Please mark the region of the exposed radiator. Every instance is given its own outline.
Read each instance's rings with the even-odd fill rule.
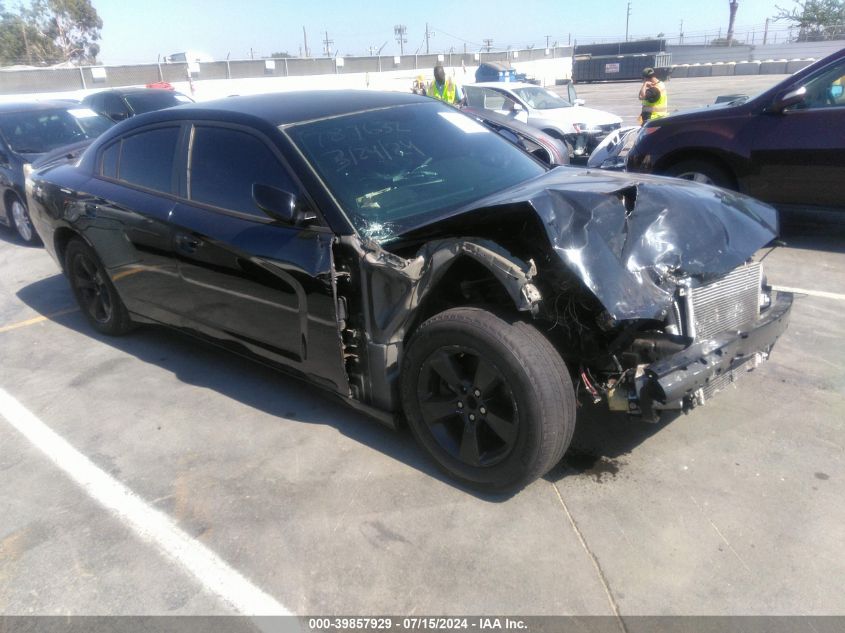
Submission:
[[[762,278],[762,266],[758,261],[735,269],[725,276],[709,284],[688,290],[688,321],[690,333],[698,340],[706,339],[726,330],[736,329],[759,318],[760,310],[760,295]]]

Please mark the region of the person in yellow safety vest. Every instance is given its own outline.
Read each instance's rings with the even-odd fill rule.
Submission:
[[[668,112],[668,94],[665,83],[659,80],[653,68],[645,68],[642,73],[643,79],[643,83],[639,92],[639,98],[642,104],[642,109],[640,117],[642,125],[649,120],[667,116]]]
[[[441,65],[434,66],[434,81],[429,87],[428,92],[428,96],[438,99],[450,104],[457,104],[463,102],[463,95],[459,86],[450,78],[446,79],[445,70]]]

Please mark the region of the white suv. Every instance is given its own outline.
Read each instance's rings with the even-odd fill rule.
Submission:
[[[527,123],[565,142],[572,156],[586,156],[610,133],[621,127],[622,121],[620,117],[604,111],[583,107],[583,101],[576,98],[571,84],[568,94],[569,100],[547,89],[528,83],[492,82],[464,85],[464,89],[468,106],[490,110],[524,119],[523,110],[527,115]]]

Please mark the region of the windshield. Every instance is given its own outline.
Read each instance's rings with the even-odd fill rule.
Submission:
[[[399,234],[483,197],[544,173],[545,169],[529,156],[471,118],[436,101],[364,112],[291,126],[284,130],[299,147],[345,210],[352,223],[361,234],[380,242],[387,242]]]
[[[112,126],[113,122],[87,108],[76,108],[49,110],[38,110],[0,114],[0,132],[12,150],[18,153],[28,153],[37,154],[49,152],[59,147],[88,139],[95,138]]]
[[[130,94],[126,96],[126,100],[136,115],[140,114],[163,109],[192,102],[191,99],[179,93],[167,90],[157,90],[144,93]]]
[[[571,103],[562,97],[548,90],[538,87],[514,88],[514,93],[527,103],[529,107],[540,110],[557,108],[572,107]]]

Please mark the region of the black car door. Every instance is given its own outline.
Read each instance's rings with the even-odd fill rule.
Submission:
[[[832,67],[821,69],[819,73],[803,82],[806,94],[802,102],[783,111],[759,114],[746,130],[750,135],[752,171],[743,189],[749,194],[775,204],[806,205],[810,200],[816,206],[843,207],[839,183],[845,181],[845,96],[842,92],[842,82],[845,75],[845,60]]]
[[[148,128],[121,138],[101,149],[99,153],[95,179],[85,188],[92,194],[77,204],[75,225],[96,249],[130,312],[168,323],[174,323],[182,302],[169,219],[175,205],[177,180],[174,167],[182,145],[182,128],[179,123]]]
[[[190,305],[183,315],[189,327],[241,349],[298,370],[344,394],[348,392],[339,335],[333,279],[332,245],[334,237],[327,227],[317,222],[312,226],[291,226],[272,219],[257,207],[252,197],[253,184],[269,185],[293,193],[301,193],[279,155],[264,136],[243,127],[198,124],[193,128],[184,188],[187,200],[178,204],[171,219],[175,228],[174,242],[184,294]]]

